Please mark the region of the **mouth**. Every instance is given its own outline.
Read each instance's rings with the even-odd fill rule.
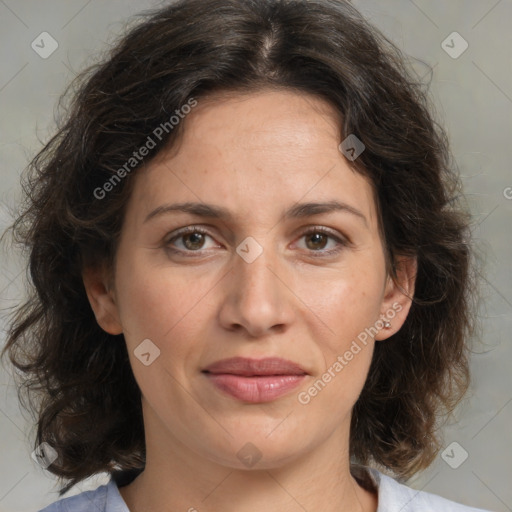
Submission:
[[[276,357],[270,357],[261,359],[257,359],[238,357],[228,359],[220,360],[207,367],[202,371],[213,374],[230,374],[249,377],[254,376],[289,375],[304,375],[308,373],[298,364],[288,360]]]
[[[215,387],[224,394],[241,401],[253,403],[269,402],[287,394],[301,383],[308,374],[301,366],[291,361],[279,358],[252,359],[237,357],[218,361],[201,371]]]

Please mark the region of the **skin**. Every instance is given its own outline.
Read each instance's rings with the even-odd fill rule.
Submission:
[[[84,284],[99,325],[110,334],[124,333],[134,375],[141,389],[147,452],[146,470],[132,483],[119,491],[132,512],[149,510],[248,511],[377,511],[377,495],[363,489],[349,472],[349,435],[351,411],[365,383],[375,343],[383,341],[400,329],[407,315],[414,286],[415,261],[402,257],[396,283],[387,275],[383,247],[378,228],[376,207],[369,181],[353,170],[339,149],[341,116],[323,99],[288,90],[265,90],[254,93],[203,97],[184,121],[184,135],[177,146],[160,154],[134,176],[135,185],[127,207],[113,276],[99,268],[84,271]],[[232,399],[213,386],[200,370],[215,361],[234,356],[254,357],[277,356],[299,363],[309,374],[299,388],[273,402],[251,404]],[[399,304],[390,328],[382,329],[306,406],[298,402],[297,394],[308,389],[350,346],[354,338]],[[197,201],[223,206],[231,211],[232,219],[220,220],[173,212],[143,221],[160,204]],[[340,200],[359,210],[366,220],[345,211],[318,214],[307,218],[281,219],[282,212],[298,202],[318,202]],[[148,338],[160,349],[160,356],[146,367],[133,353],[139,344]],[[248,237],[253,237],[264,250],[252,263],[247,263],[235,250]],[[256,447],[262,458],[249,469],[236,455],[248,441]],[[194,225],[209,231],[203,239],[186,236],[170,241],[179,228]],[[303,232],[322,225],[348,244],[340,246],[333,237],[318,239]],[[166,251],[166,245],[192,257]],[[338,254],[325,254],[338,246]]]

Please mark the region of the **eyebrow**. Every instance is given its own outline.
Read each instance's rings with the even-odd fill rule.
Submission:
[[[212,218],[224,220],[229,220],[234,217],[229,210],[221,206],[206,203],[194,202],[182,202],[184,203],[165,204],[158,207],[151,211],[145,218],[144,223],[148,222],[150,219],[173,212],[182,212],[191,214],[199,217]],[[362,212],[350,205],[336,200],[325,202],[314,202],[300,203],[291,207],[283,213],[282,219],[290,219],[303,218],[321,214],[330,213],[339,211],[351,214],[359,218],[368,228],[368,223],[366,218]]]

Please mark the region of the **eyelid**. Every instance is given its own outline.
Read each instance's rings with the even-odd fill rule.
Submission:
[[[301,235],[308,234],[312,232],[321,232],[329,235],[334,238],[336,238],[343,242],[347,243],[351,243],[349,237],[341,233],[334,229],[321,225],[311,225],[300,229],[302,230],[298,231]]]
[[[353,245],[351,241],[347,236],[343,235],[332,229],[319,225],[313,225],[305,228],[300,231],[299,240],[306,235],[317,233],[321,233],[326,235],[337,242],[337,247],[330,250],[321,250],[317,251],[309,250],[307,255],[314,257],[322,257],[336,256],[344,249]]]
[[[167,246],[171,242],[187,234],[198,232],[207,235],[213,239],[214,237],[208,230],[201,226],[191,225],[192,226],[187,226],[174,231],[167,237],[165,239],[163,244]],[[187,252],[192,252],[199,253],[202,251],[200,250],[196,251],[186,251]],[[183,253],[185,251],[177,250],[177,252]]]

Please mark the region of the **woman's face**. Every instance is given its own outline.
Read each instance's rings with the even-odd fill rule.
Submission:
[[[410,303],[387,276],[372,190],[368,180],[351,169],[339,147],[339,116],[323,99],[288,91],[263,92],[201,100],[184,121],[184,136],[175,150],[161,154],[135,176],[135,186],[128,204],[116,261],[114,289],[91,300],[99,323],[107,332],[124,334],[133,371],[142,393],[146,433],[171,446],[181,446],[201,457],[231,467],[245,468],[258,459],[258,468],[274,467],[307,453],[331,439],[336,439],[340,450],[347,447],[351,411],[363,387],[371,361],[375,339],[385,339],[401,327]],[[253,359],[280,358],[296,363],[303,375],[290,376],[291,370],[273,366],[272,373],[288,377],[228,376],[229,369],[220,369],[217,375],[203,371],[217,361],[236,357]],[[194,213],[165,208],[184,202],[206,204],[226,214],[220,218],[206,211]],[[301,207],[307,203],[329,203],[340,202],[341,208]],[[195,226],[200,232],[180,233],[181,229]],[[389,319],[392,328],[383,329],[381,319]]]

